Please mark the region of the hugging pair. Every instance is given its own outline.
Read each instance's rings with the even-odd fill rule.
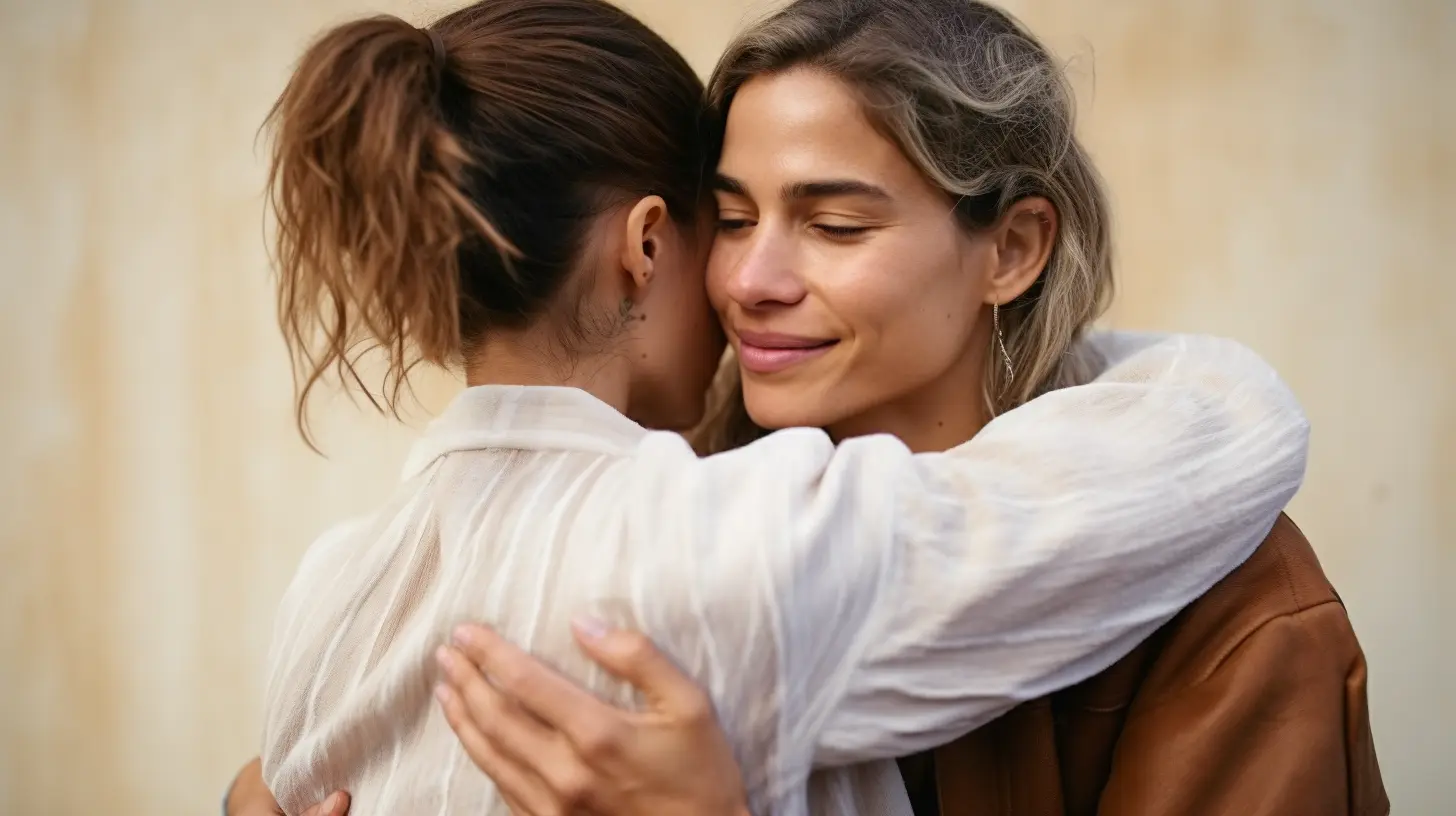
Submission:
[[[1218,338],[1087,333],[1112,293],[1109,211],[1099,178],[1073,131],[1072,99],[1059,65],[1029,32],[1000,10],[972,0],[797,0],[738,37],[705,90],[676,51],[629,15],[599,0],[485,0],[420,29],[387,17],[334,28],[310,48],[272,114],[281,319],[306,396],[331,371],[358,380],[356,345],[377,344],[388,362],[384,407],[392,409],[413,363],[460,367],[469,386],[418,441],[395,494],[312,545],[281,605],[270,662],[264,752],[234,788],[232,813],[301,812],[347,789],[354,813],[1139,813],[1387,813],[1369,733],[1363,657],[1339,601],[1283,508],[1304,478],[1308,425],[1284,383],[1249,350]]]

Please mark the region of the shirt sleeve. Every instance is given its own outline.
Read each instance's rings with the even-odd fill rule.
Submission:
[[[1095,382],[1049,393],[992,421],[972,440],[945,453],[912,455],[897,439],[878,435],[835,445],[818,430],[783,430],[740,450],[700,459],[671,434],[650,434],[631,461],[623,482],[623,539],[637,555],[623,561],[635,622],[709,690],[757,801],[770,802],[801,785],[812,768],[900,756],[947,742],[1027,700],[1076,683],[1108,667],[1249,556],[1304,479],[1308,424],[1293,394],[1265,362],[1238,343],[1214,338],[1114,336],[1100,340],[1109,366]]]

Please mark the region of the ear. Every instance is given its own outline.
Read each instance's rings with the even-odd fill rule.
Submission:
[[[1005,305],[1028,290],[1045,269],[1058,235],[1059,217],[1055,207],[1045,198],[1034,196],[1018,200],[998,220],[993,229],[996,259],[986,291],[986,303]]]
[[[656,272],[656,263],[664,240],[668,220],[668,209],[665,201],[659,196],[646,196],[633,205],[625,221],[626,236],[622,246],[621,266],[631,278],[633,286],[638,290],[645,289],[652,281]]]

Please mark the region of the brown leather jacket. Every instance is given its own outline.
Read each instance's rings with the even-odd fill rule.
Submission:
[[[1366,695],[1366,665],[1346,612],[1303,534],[1283,516],[1251,558],[1120,662],[1080,685],[1022,705],[995,722],[933,753],[941,816],[1197,816],[1201,814],[1240,816],[1382,816],[1390,811],[1371,737]]]

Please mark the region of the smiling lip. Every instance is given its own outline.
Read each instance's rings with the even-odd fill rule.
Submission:
[[[750,372],[758,374],[775,373],[824,354],[839,341],[831,339],[813,338],[781,334],[738,331],[737,335],[739,340],[738,357],[741,365]]]

